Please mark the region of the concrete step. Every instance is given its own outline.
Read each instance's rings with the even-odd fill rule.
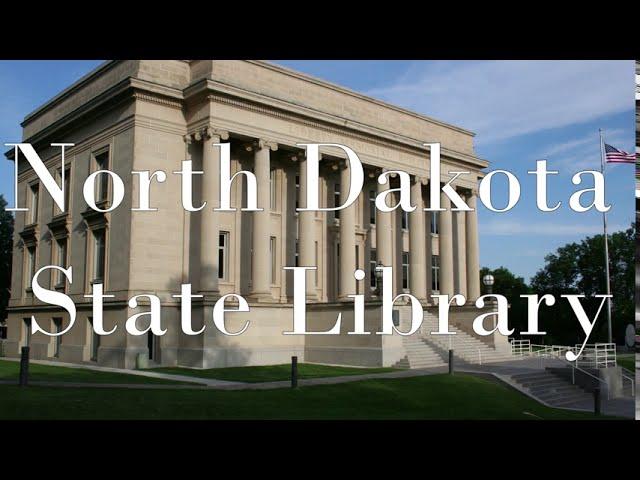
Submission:
[[[590,399],[591,395],[578,386],[572,384],[570,380],[564,378],[547,371],[539,371],[541,372],[526,373],[513,375],[511,378],[528,391],[534,397],[551,405],[558,406],[563,406],[579,402],[583,402]]]
[[[541,388],[529,389],[530,392],[541,397],[551,397],[559,395],[571,394],[576,393],[581,393],[582,391],[576,388],[572,385],[567,386],[560,386],[553,388]]]
[[[593,402],[593,398],[591,395],[584,393],[586,394],[579,394],[573,397],[568,397],[564,399],[559,400],[555,400],[552,402],[547,402],[552,405],[557,406],[567,406],[578,403],[578,402],[587,404],[592,406],[592,404],[588,402]]]

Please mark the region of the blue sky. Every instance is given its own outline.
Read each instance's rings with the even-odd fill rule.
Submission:
[[[513,172],[520,181],[523,190],[519,204],[507,213],[494,213],[479,205],[481,265],[492,267],[504,266],[528,280],[544,264],[544,256],[565,244],[602,231],[602,216],[596,212],[576,213],[567,208],[569,196],[578,188],[571,183],[572,174],[584,169],[599,169],[599,151],[598,128],[603,128],[606,142],[628,151],[634,151],[635,127],[635,66],[633,61],[434,61],[278,61],[278,63],[476,132],[475,144],[477,155],[491,162],[489,169],[504,169]],[[32,110],[102,62],[98,61],[0,61],[0,68],[0,141],[8,143],[21,139],[20,121]],[[634,219],[634,168],[629,165],[612,165],[607,169],[607,201],[613,206],[608,216],[611,231],[627,228]],[[547,159],[550,168],[561,173],[550,178],[548,194],[551,204],[561,200],[562,207],[554,213],[543,213],[537,210],[535,200],[535,178],[525,172],[535,169],[537,159]],[[0,160],[0,192],[12,202],[12,162]],[[496,183],[495,201],[498,206],[506,191]]]

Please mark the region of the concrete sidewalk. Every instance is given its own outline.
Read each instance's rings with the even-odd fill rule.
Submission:
[[[63,367],[76,368],[98,371],[124,374],[191,383],[191,385],[165,384],[123,384],[68,382],[52,382],[30,381],[28,385],[39,386],[77,388],[115,388],[138,389],[205,389],[228,390],[264,390],[290,387],[290,380],[255,383],[225,381],[221,380],[170,374],[140,370],[130,370],[105,367],[38,360],[31,360],[30,363]],[[344,383],[372,379],[406,378],[445,373],[448,371],[448,366],[423,369],[400,370],[393,372],[352,375],[306,379],[298,379],[298,386],[327,385]],[[17,384],[17,381],[0,381],[0,384]],[[7,360],[18,361],[20,359],[10,359],[2,358]]]
[[[483,365],[465,365],[460,367],[459,371],[472,374],[489,374],[529,397],[548,407],[561,409],[590,412],[594,411],[594,405],[592,400],[560,407],[548,404],[533,396],[514,381],[511,377],[518,374],[525,373],[529,373],[542,370],[540,359],[530,358],[516,362],[506,362]],[[607,400],[605,396],[601,401],[602,414],[605,415],[629,418],[634,418],[634,403],[636,419],[638,418],[638,405],[635,398],[626,397]],[[636,373],[638,370],[638,361],[636,367]]]
[[[30,360],[28,363],[33,364],[89,370],[94,371],[114,373],[152,378],[161,379],[179,382],[183,382],[210,387],[216,387],[234,385],[244,385],[240,382],[235,382],[180,375],[169,374],[144,370],[133,370],[82,364],[78,364],[41,360]],[[2,357],[3,360],[19,362],[20,358],[10,358]],[[117,384],[120,385],[134,385],[138,386],[143,385],[147,388],[151,387],[151,384]],[[106,384],[86,383],[82,385],[90,386],[99,385],[104,385]],[[66,382],[54,382],[57,384],[68,383]],[[38,382],[29,382],[37,386]],[[161,388],[168,386],[177,386],[175,385],[165,385]],[[153,386],[161,386],[157,384]]]

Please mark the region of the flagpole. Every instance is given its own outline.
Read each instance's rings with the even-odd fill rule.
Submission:
[[[606,212],[603,212],[603,229],[604,235],[605,257],[606,287],[606,294],[610,296],[610,278],[609,263],[608,240],[607,227]],[[611,304],[611,298],[607,297],[607,309],[608,331],[608,342],[613,344],[612,333]],[[601,167],[601,172],[604,179],[605,173],[605,150],[602,129],[599,129],[600,139]]]

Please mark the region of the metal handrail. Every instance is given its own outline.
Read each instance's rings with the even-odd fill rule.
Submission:
[[[621,374],[623,379],[626,379],[630,381],[631,387],[631,394],[632,398],[635,398],[635,380],[633,377],[629,376],[624,373],[624,369],[621,369]]]
[[[572,367],[572,384],[576,385],[575,384],[575,370],[577,370],[596,380],[600,383],[606,385],[607,395],[607,400],[610,400],[610,392],[609,383],[605,380],[600,378],[581,368],[574,363],[576,362],[570,362],[564,358],[560,357],[554,358],[559,361]]]
[[[610,391],[609,384],[606,380],[599,378],[576,365],[575,366],[575,362],[570,362],[564,359],[558,359],[573,367],[574,371],[572,373],[572,382],[575,386],[575,370],[578,370],[587,375],[595,379],[599,382],[604,384],[606,386],[607,394],[607,400],[610,400]]]

